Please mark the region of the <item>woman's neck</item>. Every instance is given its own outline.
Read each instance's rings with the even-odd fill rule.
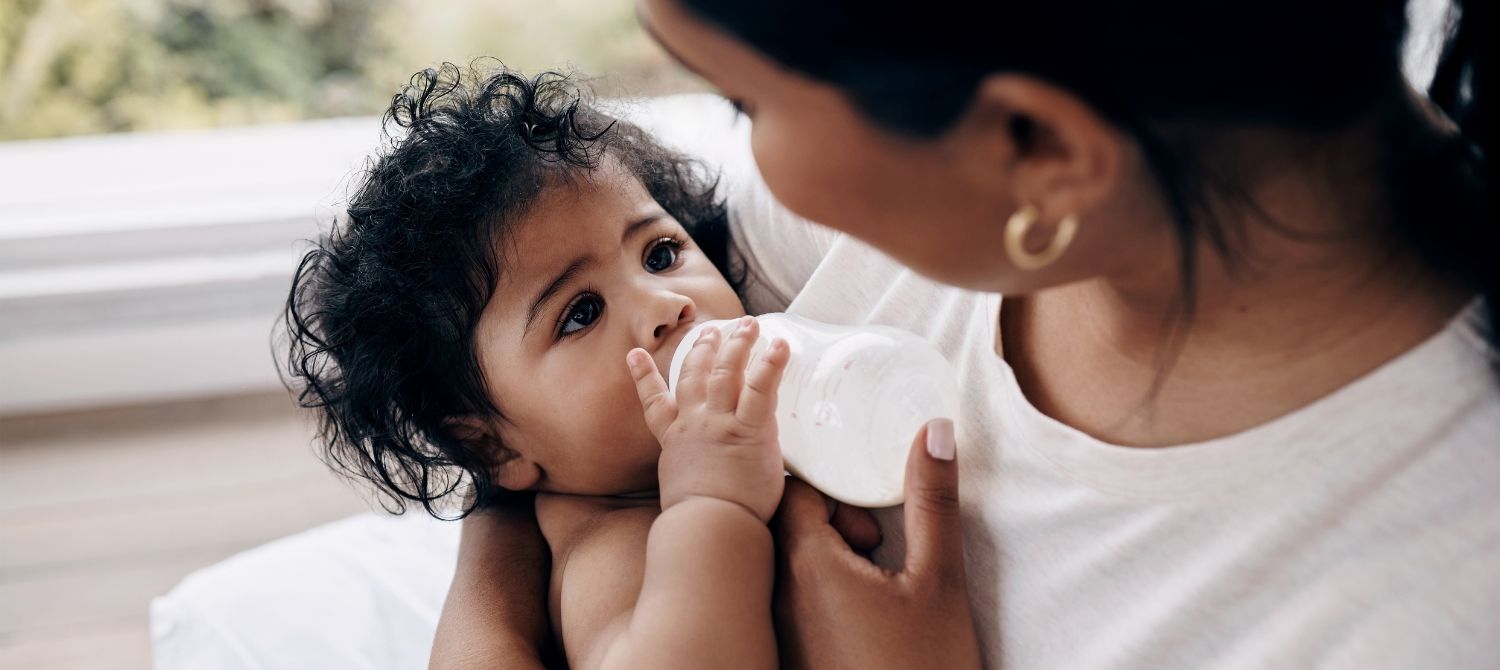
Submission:
[[[1046,413],[1108,442],[1135,446],[1161,446],[1196,442],[1239,432],[1303,407],[1391,360],[1439,331],[1471,295],[1427,269],[1410,249],[1395,248],[1385,235],[1384,206],[1372,171],[1351,160],[1333,176],[1326,168],[1282,170],[1277,177],[1263,180],[1253,194],[1264,215],[1235,222],[1243,232],[1240,257],[1228,262],[1206,245],[1197,252],[1196,298],[1190,322],[1181,320],[1181,283],[1173,250],[1156,250],[1165,262],[1132,264],[1150,271],[1082,281],[1006,302],[1002,317],[1003,349],[1029,399]]]

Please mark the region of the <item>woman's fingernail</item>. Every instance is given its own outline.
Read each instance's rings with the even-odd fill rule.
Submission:
[[[935,419],[927,424],[926,447],[930,456],[936,459],[944,461],[950,461],[954,459],[956,450],[953,421],[947,419]]]
[[[699,343],[706,343],[712,341],[719,333],[719,328],[709,327],[701,331],[697,341]]]
[[[626,361],[628,366],[633,369],[640,368],[644,363],[644,358],[647,354],[642,349],[633,349],[627,354]]]

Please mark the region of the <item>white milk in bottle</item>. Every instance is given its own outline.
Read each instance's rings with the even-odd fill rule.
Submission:
[[[887,326],[835,326],[777,312],[756,317],[762,332],[750,359],[763,355],[773,338],[787,340],[791,356],[778,391],[777,420],[780,444],[787,470],[831,497],[861,507],[884,507],[902,503],[905,462],[918,429],[932,418],[957,419],[958,393],[955,374],[945,358],[928,342],[912,333]],[[739,327],[737,319],[700,323],[681,341],[670,365],[668,384],[675,389],[683,361],[704,328],[718,327],[726,340]]]

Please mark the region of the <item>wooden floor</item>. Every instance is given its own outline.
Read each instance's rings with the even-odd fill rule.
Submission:
[[[189,572],[266,541],[368,509],[361,495],[325,470],[310,448],[310,428],[283,394],[272,394],[66,415],[0,420],[0,669],[98,668],[141,669],[151,665],[146,610],[151,597],[164,593]]]

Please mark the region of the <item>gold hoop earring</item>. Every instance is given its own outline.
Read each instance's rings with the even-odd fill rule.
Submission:
[[[1079,223],[1077,215],[1068,215],[1059,222],[1057,230],[1046,248],[1034,254],[1026,249],[1025,240],[1028,233],[1040,218],[1040,211],[1033,205],[1026,205],[1010,217],[1005,227],[1005,241],[1006,251],[1012,263],[1022,270],[1035,270],[1049,265],[1058,259],[1070,245],[1076,233]]]

